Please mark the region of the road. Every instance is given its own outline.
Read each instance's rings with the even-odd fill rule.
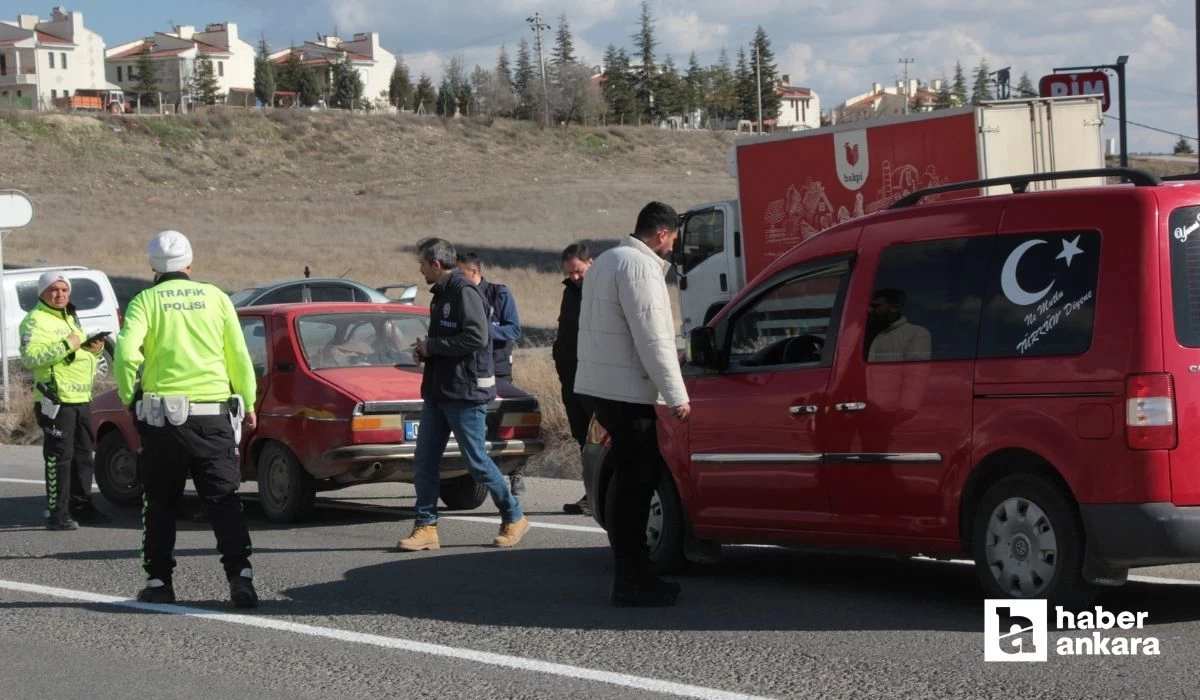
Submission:
[[[208,525],[179,521],[175,606],[146,606],[129,600],[142,583],[137,558],[139,514],[119,509],[111,526],[55,534],[42,529],[44,500],[38,448],[0,446],[0,696],[7,698],[413,698],[819,697],[844,698],[1003,697],[1196,697],[1200,677],[1195,664],[1200,637],[1200,566],[1182,566],[1137,572],[1150,577],[1104,593],[1097,602],[1110,611],[1148,611],[1147,628],[1130,634],[1160,638],[1159,657],[1056,657],[1040,664],[983,663],[983,604],[970,567],[959,563],[806,554],[767,547],[728,547],[723,561],[677,578],[685,589],[676,608],[617,610],[606,605],[610,564],[604,536],[589,518],[561,514],[561,504],[579,497],[578,483],[533,478],[524,503],[535,526],[517,550],[488,549],[499,519],[490,504],[470,514],[443,514],[439,552],[402,554],[392,548],[411,528],[412,491],[405,485],[358,487],[323,498],[313,520],[290,527],[271,524],[247,497],[261,607],[239,615],[230,606]]]

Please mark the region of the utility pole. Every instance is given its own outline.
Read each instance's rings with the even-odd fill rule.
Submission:
[[[539,57],[539,64],[541,68],[541,77],[543,86],[544,100],[544,124],[547,128],[550,122],[548,91],[545,64],[543,56],[542,31],[551,29],[550,25],[543,23],[538,12],[535,12],[535,14],[527,19],[536,35],[536,47]]]
[[[904,114],[909,114],[909,93],[908,68],[909,64],[914,63],[916,59],[910,58],[900,58],[898,62],[904,64],[904,81],[903,85],[904,103]]]
[[[761,136],[763,132],[762,90],[761,71],[761,53],[756,36],[756,39],[753,45],[755,54],[756,72],[757,98],[758,132]]]

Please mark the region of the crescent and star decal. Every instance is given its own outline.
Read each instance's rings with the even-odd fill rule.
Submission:
[[[1026,242],[1015,248],[1005,261],[1001,274],[1001,280],[1002,290],[1006,298],[1016,306],[1029,306],[1039,303],[1053,288],[1056,281],[1052,280],[1043,290],[1036,292],[1030,292],[1021,287],[1017,278],[1017,269],[1024,254],[1036,246],[1047,244],[1045,240],[1035,239]],[[1069,268],[1074,257],[1083,253],[1078,244],[1081,236],[1076,236],[1071,242],[1064,239],[1062,243],[1062,251],[1054,259],[1063,259]]]

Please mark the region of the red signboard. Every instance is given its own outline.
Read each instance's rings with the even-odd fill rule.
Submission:
[[[1102,97],[1102,111],[1107,112],[1111,105],[1110,87],[1107,73],[1100,71],[1079,73],[1062,73],[1047,75],[1042,78],[1039,83],[1039,92],[1042,97],[1051,97],[1096,95]]]

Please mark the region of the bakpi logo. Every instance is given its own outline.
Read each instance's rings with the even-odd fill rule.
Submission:
[[[1047,601],[1043,599],[1023,600],[999,599],[985,599],[984,652],[985,662],[1046,662],[1048,657]]]
[[[851,130],[834,134],[835,161],[837,165],[838,177],[843,186],[852,191],[860,190],[865,184],[869,176],[870,164],[867,135],[866,130]]]

